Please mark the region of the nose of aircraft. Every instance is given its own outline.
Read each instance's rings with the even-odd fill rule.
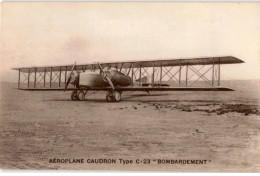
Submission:
[[[122,73],[118,71],[111,71],[111,74],[110,74],[112,82],[113,82],[113,84],[120,86],[127,86],[131,85],[131,81],[132,82],[130,77],[129,76]]]
[[[72,73],[70,83],[73,85],[77,85],[79,81],[79,73],[75,72],[77,73]]]
[[[119,84],[117,85],[123,86],[127,86],[131,85],[132,80],[130,79],[132,78],[127,75],[123,74],[120,76],[120,80],[118,80]]]

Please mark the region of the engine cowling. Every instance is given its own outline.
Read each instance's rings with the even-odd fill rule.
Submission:
[[[77,72],[73,72],[71,76],[70,84],[77,86],[79,85],[79,73]]]

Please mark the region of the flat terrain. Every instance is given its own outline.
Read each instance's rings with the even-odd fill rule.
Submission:
[[[0,116],[1,120],[0,129],[0,167],[8,169],[69,169],[128,170],[193,171],[231,171],[235,172],[242,171],[260,171],[260,134],[259,95],[256,90],[250,89],[243,84],[244,89],[231,92],[153,92],[149,97],[147,93],[124,93],[120,103],[106,103],[104,91],[94,95],[90,95],[86,101],[70,101],[70,92],[31,92],[15,90],[16,84],[1,82]],[[100,159],[179,159],[204,159],[208,161],[205,165],[156,164],[156,162],[149,164],[134,164],[130,165],[114,164],[71,164],[49,163],[49,159],[66,158],[71,159],[84,158],[86,162],[87,158]]]

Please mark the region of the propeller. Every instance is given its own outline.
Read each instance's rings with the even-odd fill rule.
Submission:
[[[114,90],[115,88],[111,80],[108,76],[104,71],[101,65],[98,63],[98,65],[100,69],[102,76],[104,80],[104,81],[108,82],[112,89]]]
[[[72,67],[71,71],[69,75],[65,86],[64,91],[66,91],[71,79],[72,74],[76,65],[76,61]]]

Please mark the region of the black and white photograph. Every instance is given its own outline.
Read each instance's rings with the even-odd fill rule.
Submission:
[[[67,170],[112,171],[209,172],[260,172],[260,166],[260,10],[260,3],[234,2],[1,2],[0,113],[0,168],[4,170]]]

